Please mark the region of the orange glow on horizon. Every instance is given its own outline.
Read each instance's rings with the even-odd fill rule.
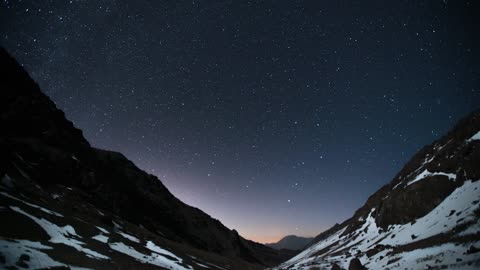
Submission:
[[[286,235],[264,236],[253,236],[245,235],[243,237],[249,240],[253,240],[252,241],[264,244],[269,243],[275,243],[277,242],[285,236]]]
[[[271,243],[275,243],[282,239],[283,238],[288,235],[292,235],[293,234],[286,233],[282,233],[269,235],[265,235],[261,236],[255,234],[251,234],[243,233],[245,234],[240,233],[240,235],[246,239],[263,244]],[[303,237],[313,237],[311,236],[304,236],[299,234],[296,236]]]

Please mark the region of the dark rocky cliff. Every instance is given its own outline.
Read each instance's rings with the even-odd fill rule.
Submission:
[[[59,191],[59,187],[68,187],[78,194],[71,196],[71,200],[77,200],[78,204],[71,207],[87,216],[90,210],[82,209],[82,205],[89,205],[106,214],[100,218],[102,223],[113,228],[114,220],[122,220],[172,242],[258,266],[272,265],[286,259],[288,255],[242,238],[234,231],[228,229],[220,222],[196,208],[186,205],[171,194],[158,178],[141,170],[120,153],[92,148],[83,136],[81,131],[74,126],[46,95],[40,91],[39,87],[5,50],[0,49],[0,127],[0,178],[9,179],[9,194],[21,194],[35,200],[45,201],[49,204],[50,200],[42,197]],[[61,206],[53,206],[62,212]],[[2,232],[9,229],[3,227]]]

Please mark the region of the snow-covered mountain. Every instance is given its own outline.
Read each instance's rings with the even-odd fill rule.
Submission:
[[[228,229],[220,222],[198,209],[185,204],[173,196],[158,178],[139,169],[122,154],[91,147],[82,135],[46,95],[42,93],[37,85],[16,61],[0,47],[0,247],[0,269],[41,269],[53,267],[57,269],[223,269],[260,269],[285,261],[292,253],[276,250],[243,238],[234,230]]]
[[[394,179],[371,196],[363,206],[354,213],[353,217],[317,236],[311,245],[296,256],[274,269],[446,269],[480,269],[480,110],[459,122],[456,127],[441,139],[424,148],[412,158]]]

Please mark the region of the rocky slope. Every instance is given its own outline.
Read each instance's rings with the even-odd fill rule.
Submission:
[[[480,269],[480,111],[477,111],[459,122],[447,135],[430,145],[425,147],[413,157],[393,180],[368,198],[367,202],[349,219],[342,223],[317,236],[311,245],[295,257],[275,268],[280,269]]]
[[[200,210],[185,204],[173,196],[157,178],[139,169],[122,154],[93,148],[51,100],[41,92],[38,86],[4,49],[0,49],[0,216],[0,268],[9,268],[76,267],[104,269],[256,269],[275,264],[287,259],[290,255],[244,239],[235,230],[230,230]]]
[[[265,245],[278,250],[282,249],[297,250],[301,250],[305,248],[313,239],[314,238],[306,237],[302,237],[294,235],[288,235],[279,240],[278,242],[265,244]]]

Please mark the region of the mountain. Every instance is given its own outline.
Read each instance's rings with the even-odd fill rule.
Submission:
[[[83,136],[82,132],[73,125],[20,66],[4,49],[0,49],[0,177],[0,264],[0,268],[30,267],[34,268],[60,267],[106,269],[259,269],[285,261],[292,253],[276,250],[243,238],[234,230],[228,229],[220,222],[198,209],[185,204],[173,196],[157,177],[142,171],[120,153],[93,148]]]
[[[445,136],[420,150],[389,183],[370,196],[364,205],[356,211],[352,217],[341,224],[337,224],[315,238],[311,245],[296,256],[273,269],[443,269],[480,269],[480,111],[476,111],[461,121]]]
[[[293,235],[289,235],[282,238],[282,239],[275,243],[269,243],[265,244],[265,245],[278,250],[282,249],[297,250],[301,250],[307,246],[314,238],[308,237],[302,237]]]

